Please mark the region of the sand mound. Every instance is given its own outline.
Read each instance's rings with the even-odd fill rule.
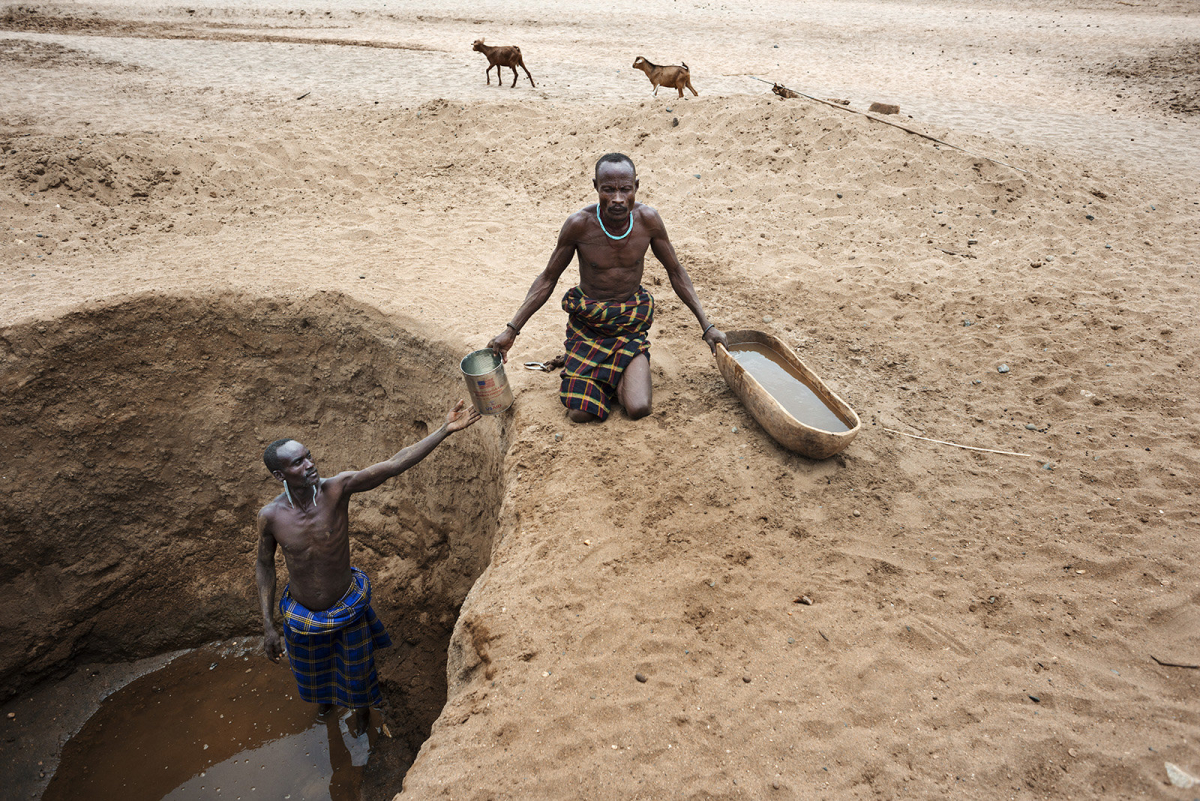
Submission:
[[[1041,792],[1143,786],[1159,765],[1122,766],[1123,733],[1095,737],[1094,723],[1115,710],[1137,732],[1181,711],[1188,680],[1147,663],[1145,643],[1185,659],[1195,635],[1186,615],[1187,551],[1175,536],[1191,517],[1195,405],[1173,374],[1198,352],[1189,320],[1195,221],[1188,197],[1109,168],[994,141],[952,136],[976,155],[942,147],[857,115],[776,98],[701,98],[694,102],[597,105],[586,128],[546,105],[425,103],[410,110],[291,113],[268,135],[33,137],[10,140],[8,214],[44,213],[20,231],[36,252],[7,241],[14,263],[38,272],[19,276],[9,313],[57,269],[63,280],[38,297],[37,314],[69,309],[88,292],[231,284],[258,295],[345,288],[391,317],[412,316],[457,342],[482,344],[521,298],[563,214],[586,203],[592,158],[619,143],[638,161],[644,200],[659,208],[713,318],[723,326],[767,329],[788,341],[862,414],[867,429],[842,457],[815,465],[777,448],[746,415],[709,363],[690,318],[653,264],[646,281],[660,301],[651,354],[658,394],[652,419],[564,429],[550,376],[518,372],[497,557],[462,608],[424,620],[436,640],[451,625],[449,701],[407,783],[415,797],[445,787],[486,788],[504,774],[517,795],[570,796],[581,786],[718,795],[735,780],[796,792],[838,767],[836,786],[895,789],[914,779],[931,791],[1030,784]],[[209,530],[219,509],[240,544],[221,545],[233,594],[186,579],[199,632],[253,628],[248,521],[271,488],[255,463],[266,423],[299,414],[340,465],[396,441],[371,402],[374,384],[387,388],[388,361],[347,346],[343,357],[231,340],[208,352],[202,335],[165,352],[170,315],[158,312],[132,362],[111,361],[129,348],[104,347],[105,375],[168,370],[183,349],[197,371],[216,371],[188,427],[223,444],[222,460],[151,489],[193,497],[196,530]],[[140,412],[117,429],[91,411],[130,415],[119,380],[97,377],[97,394],[66,418],[94,443],[140,442],[120,475],[173,460],[172,440],[137,429]],[[66,622],[89,619],[126,637],[104,609],[67,594],[46,627],[71,644],[8,663],[36,676],[72,653],[109,654]],[[72,357],[63,321],[25,324],[9,367],[31,378]],[[554,355],[562,323],[550,307],[526,327],[516,359]],[[978,445],[1030,452],[1032,459],[975,455],[895,438],[882,426]],[[254,370],[276,360],[305,378],[295,401],[274,395]],[[355,544],[360,554],[390,554],[391,518],[368,507],[356,518],[380,535]],[[125,517],[104,523],[143,531],[158,505],[124,488]],[[174,643],[167,613],[130,639],[137,653]],[[344,413],[321,412],[331,385],[312,372],[324,363],[340,365]],[[180,534],[140,553],[167,565],[186,537]],[[438,392],[459,392],[450,357],[439,354]],[[74,551],[74,562],[111,570],[131,588],[134,572]],[[338,304],[313,331],[344,337]],[[1035,736],[1018,733],[1052,708],[1059,723]],[[47,515],[26,492],[11,521]],[[56,411],[29,392],[24,422]],[[420,586],[422,560],[412,555],[398,576]],[[1086,755],[1088,767],[1059,776],[1070,750]],[[64,444],[38,458],[48,470],[71,452]],[[125,327],[111,317],[96,329],[107,343]],[[287,303],[293,332],[311,300]],[[396,397],[395,415],[434,396]],[[28,571],[49,553],[16,550]],[[365,360],[374,377],[360,385],[349,371]],[[395,790],[404,759],[376,787]],[[63,404],[75,387],[65,382],[50,395]],[[36,192],[51,167],[63,180]],[[233,320],[212,329],[258,330]],[[47,478],[55,499],[72,490]],[[67,515],[38,529],[74,524]]]

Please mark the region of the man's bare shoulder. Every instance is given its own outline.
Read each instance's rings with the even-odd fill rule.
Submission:
[[[563,226],[564,233],[573,234],[579,234],[584,233],[590,230],[592,222],[595,218],[596,208],[596,204],[592,204],[568,216]]]
[[[646,222],[652,222],[661,224],[661,218],[658,211],[653,207],[639,202],[634,210],[638,213],[640,219]]]
[[[324,495],[329,495],[335,498],[340,498],[346,490],[347,482],[359,474],[360,470],[345,470],[329,478],[321,479],[320,486],[320,492]]]
[[[276,514],[284,498],[283,492],[281,493],[261,508],[258,514],[260,524],[270,524],[274,522]]]

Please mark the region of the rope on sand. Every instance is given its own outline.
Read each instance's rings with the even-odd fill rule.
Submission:
[[[1023,169],[999,160],[973,153],[955,145],[899,124],[879,118],[858,110],[849,108],[800,92],[782,87],[800,96],[842,111],[861,115],[870,120],[894,127],[911,134],[957,150],[975,158],[978,158],[1016,170],[1023,173],[1030,174],[1028,170]],[[774,85],[783,85],[752,76],[747,76],[755,80]]]
[[[1032,458],[1031,454],[991,449],[982,448],[929,438],[912,434],[881,426],[884,431],[912,438],[974,451],[997,454],[1018,456]]]

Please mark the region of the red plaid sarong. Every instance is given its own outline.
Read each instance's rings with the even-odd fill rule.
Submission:
[[[654,299],[641,286],[626,301],[597,301],[585,296],[579,287],[572,288],[563,296],[562,307],[569,315],[566,333],[566,364],[561,376],[560,401],[569,409],[578,409],[590,413],[602,421],[609,416],[611,403],[624,370],[633,359],[649,350],[648,333],[653,321]]]

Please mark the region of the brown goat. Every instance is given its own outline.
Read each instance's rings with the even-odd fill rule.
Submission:
[[[633,64],[633,68],[642,70],[647,76],[654,88],[654,93],[656,97],[659,86],[664,86],[677,89],[679,98],[684,97],[683,89],[685,87],[692,91],[693,95],[698,96],[698,92],[691,86],[689,69],[685,62],[680,66],[661,66],[653,64],[639,55]]]
[[[515,67],[520,66],[525,72],[533,87],[537,88],[529,71],[523,61],[519,46],[487,46],[481,37],[473,43],[473,50],[484,54],[490,63],[485,72],[489,86],[490,84],[490,71],[493,66],[497,69],[498,84],[502,85],[501,67],[508,67],[512,69],[514,74],[512,87],[515,87],[519,76]]]

